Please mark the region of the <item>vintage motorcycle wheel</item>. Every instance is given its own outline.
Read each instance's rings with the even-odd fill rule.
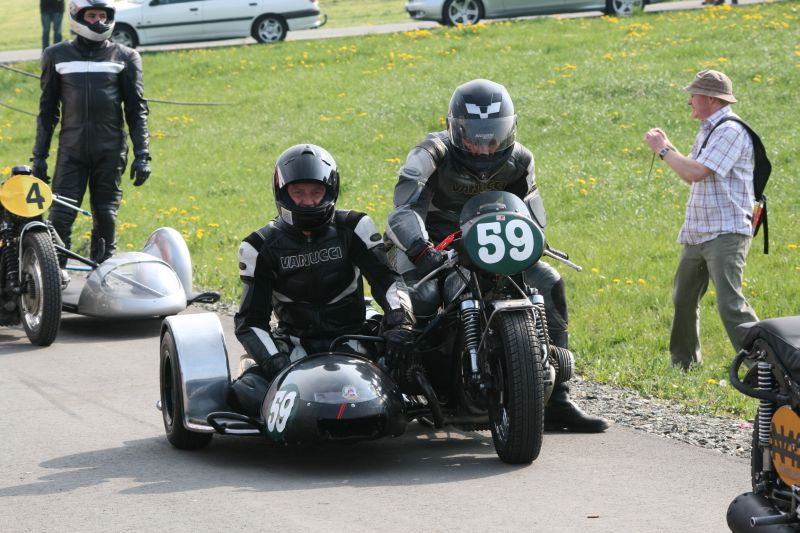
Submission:
[[[185,411],[180,373],[180,369],[175,342],[170,331],[166,331],[162,339],[160,353],[160,371],[161,409],[166,435],[169,442],[178,449],[190,450],[202,448],[208,445],[213,437],[213,433],[202,433],[188,430],[183,423]]]
[[[40,346],[48,346],[55,340],[60,326],[61,318],[62,294],[60,269],[51,236],[48,231],[30,231],[24,234],[21,244],[22,258],[20,269],[23,291],[20,297],[20,313],[26,334],[32,344]]]
[[[493,358],[492,370],[495,377],[495,387],[489,398],[489,413],[493,440],[496,452],[502,461],[512,464],[530,463],[538,457],[542,445],[544,426],[544,411],[543,354],[536,335],[535,324],[529,312],[507,312],[498,315],[494,330],[499,337],[502,351]]]

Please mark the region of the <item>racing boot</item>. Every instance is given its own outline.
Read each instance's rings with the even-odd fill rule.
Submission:
[[[554,387],[551,397],[545,408],[545,417],[544,428],[548,431],[560,431],[584,433],[597,433],[602,432],[608,428],[608,422],[603,418],[588,414],[581,410],[569,397],[569,387],[567,383],[560,383]]]

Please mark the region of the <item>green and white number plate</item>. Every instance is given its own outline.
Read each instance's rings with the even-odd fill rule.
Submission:
[[[492,213],[470,221],[465,227],[465,247],[473,264],[482,270],[493,273],[509,275],[524,271],[541,258],[544,247],[544,235],[540,228],[530,219],[513,213]]]

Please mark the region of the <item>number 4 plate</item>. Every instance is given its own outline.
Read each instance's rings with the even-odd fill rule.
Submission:
[[[507,212],[487,215],[471,223],[465,238],[466,249],[473,264],[487,272],[510,275],[524,271],[542,257],[544,244],[544,236],[541,230],[531,219]]]
[[[52,202],[51,190],[45,182],[33,176],[27,175],[15,175],[3,183],[0,187],[0,202],[10,212],[21,217],[30,218],[43,214],[50,206]]]

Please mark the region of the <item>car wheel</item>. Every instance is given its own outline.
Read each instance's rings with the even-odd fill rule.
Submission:
[[[464,25],[470,25],[475,24],[483,17],[484,13],[483,6],[480,0],[448,0],[445,4],[443,10],[443,22],[447,25],[454,26],[459,24]]]
[[[116,24],[111,38],[113,42],[132,48],[138,47],[138,38],[135,31],[129,26],[122,24]]]
[[[252,37],[260,43],[270,43],[280,41],[285,39],[288,29],[286,22],[282,17],[275,15],[263,15],[254,22],[252,30]]]
[[[626,17],[632,15],[634,11],[641,10],[644,5],[644,0],[607,0],[606,14],[622,17]]]

